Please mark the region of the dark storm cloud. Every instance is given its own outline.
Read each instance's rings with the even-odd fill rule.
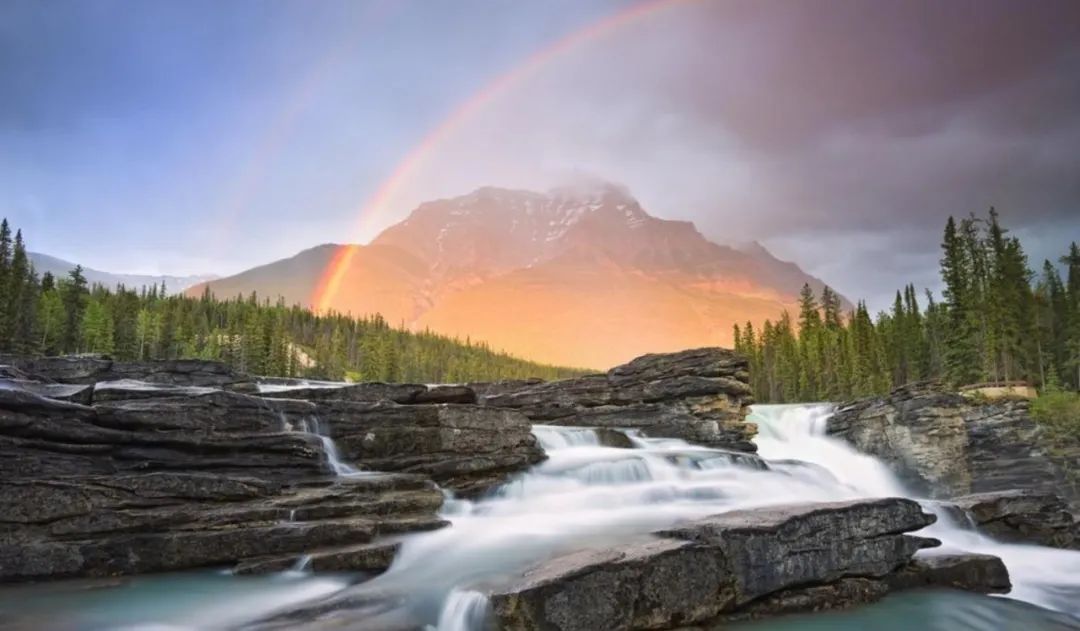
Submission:
[[[935,284],[940,231],[946,217],[998,207],[1008,225],[1026,240],[1034,266],[1080,236],[1080,0],[723,0],[669,3],[613,30],[598,30],[536,67],[524,61],[562,38],[635,3],[616,0],[564,0],[536,3],[299,2],[76,2],[67,13],[24,0],[0,5],[0,211],[33,233],[40,247],[118,270],[191,259],[189,246],[216,231],[227,248],[188,264],[227,273],[328,240],[367,239],[427,199],[458,195],[485,184],[544,189],[571,173],[593,174],[625,183],[655,215],[693,220],[706,235],[723,242],[761,241],[847,293],[883,307],[901,283]],[[356,215],[417,145],[424,147],[421,169],[408,169],[402,185],[364,234],[355,234]],[[514,77],[432,144],[425,140],[457,109],[506,72]],[[91,246],[76,235],[97,227],[124,238],[124,248]],[[153,256],[137,254],[126,242],[146,243]]]
[[[891,298],[893,288],[909,280],[930,285],[934,280],[939,236],[946,217],[998,206],[1010,226],[1031,235],[1036,262],[1066,244],[1080,212],[1080,1],[1021,2],[977,0],[893,2],[814,0],[800,2],[723,0],[690,4],[651,18],[551,71],[511,107],[517,115],[493,119],[487,130],[493,137],[507,128],[516,132],[500,154],[497,141],[479,145],[488,157],[484,174],[516,160],[537,171],[537,164],[519,155],[522,144],[627,183],[656,213],[694,220],[705,233],[727,242],[760,239],[854,295],[867,295],[876,306]]]

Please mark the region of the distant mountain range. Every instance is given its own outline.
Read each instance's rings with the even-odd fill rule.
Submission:
[[[783,309],[795,310],[799,289],[808,282],[818,293],[824,284],[792,263],[778,260],[759,244],[739,249],[710,242],[689,222],[654,218],[622,187],[608,184],[539,192],[484,187],[465,196],[423,203],[405,220],[385,230],[367,246],[358,246],[330,307],[353,315],[380,313],[388,322],[481,341],[533,360],[602,369],[648,352],[667,351],[711,344],[731,345],[733,324],[777,318]],[[219,298],[251,293],[310,306],[318,281],[340,246],[329,244],[306,250],[295,256],[188,289],[190,295],[199,295],[207,284]]]
[[[111,288],[121,283],[129,288],[141,288],[164,283],[169,294],[181,293],[195,285],[216,279],[218,276],[210,275],[176,276],[166,275],[161,276],[111,273],[83,267],[83,274],[91,285],[98,284]],[[74,263],[41,253],[29,252],[28,255],[38,275],[48,272],[59,278],[67,276],[70,271],[76,267]]]

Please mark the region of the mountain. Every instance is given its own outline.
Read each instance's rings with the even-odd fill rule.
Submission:
[[[180,293],[195,285],[216,279],[216,276],[209,275],[176,276],[164,275],[160,276],[131,274],[119,274],[101,271],[84,267],[82,271],[90,284],[100,284],[110,288],[122,284],[129,288],[138,288],[159,285],[164,282],[169,293]],[[39,275],[48,272],[59,278],[65,277],[77,264],[41,253],[29,252],[28,257]]]
[[[385,230],[368,246],[357,246],[330,307],[355,314],[381,313],[390,323],[480,340],[529,359],[602,369],[645,353],[713,344],[731,345],[733,323],[760,322],[796,308],[798,292],[806,282],[820,292],[823,284],[794,265],[775,258],[758,243],[742,250],[710,242],[689,222],[660,219],[649,215],[626,190],[611,184],[559,189],[544,193],[487,187],[461,197],[423,203],[405,220]],[[255,292],[310,306],[320,277],[340,246],[322,245],[286,259],[207,284],[218,297]],[[196,286],[188,293],[199,294],[205,286]]]

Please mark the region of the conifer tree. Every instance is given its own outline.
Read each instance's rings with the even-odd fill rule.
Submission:
[[[88,296],[87,282],[81,267],[77,265],[69,274],[68,278],[60,289],[65,315],[65,320],[60,343],[62,352],[81,352],[83,317],[87,306]]]

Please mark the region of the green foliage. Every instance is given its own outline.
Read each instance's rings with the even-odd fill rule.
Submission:
[[[880,394],[905,383],[928,379],[943,380],[959,386],[978,382],[1024,380],[1045,389],[1057,385],[1080,391],[1080,248],[1074,243],[1060,262],[1067,267],[1068,281],[1064,283],[1053,264],[1045,261],[1041,276],[1036,278],[1028,268],[1027,259],[1019,240],[1009,236],[994,208],[986,219],[973,215],[958,221],[950,217],[946,224],[942,244],[941,270],[944,301],[936,302],[928,290],[925,310],[921,307],[912,284],[897,292],[891,310],[872,318],[863,302],[843,317],[838,295],[826,286],[819,302],[807,285],[800,294],[797,332],[785,312],[778,323],[766,322],[758,336],[750,324],[735,329],[736,348],[749,358],[754,395],[762,402],[836,400]]]
[[[1080,393],[1049,389],[1032,401],[1031,411],[1034,418],[1046,431],[1053,443],[1080,443]]]
[[[335,313],[317,315],[302,307],[273,304],[254,295],[219,301],[208,293],[199,298],[168,296],[164,286],[141,289],[90,287],[78,266],[63,280],[47,274],[39,280],[28,261],[20,232],[13,236],[6,220],[0,223],[0,352],[23,354],[106,353],[122,360],[196,358],[221,360],[242,371],[259,375],[341,379],[352,377],[369,380],[435,383],[524,378],[555,379],[579,375],[585,371],[532,363],[491,349],[486,345],[425,332],[412,332],[389,326],[382,317],[355,318]]]

